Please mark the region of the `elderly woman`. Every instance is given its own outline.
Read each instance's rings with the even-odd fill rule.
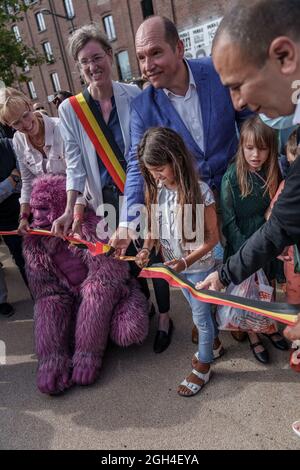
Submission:
[[[22,180],[19,233],[25,234],[29,226],[30,206],[29,206],[32,184],[35,177],[45,173],[64,174],[66,167],[64,157],[63,144],[58,123],[58,118],[52,118],[38,111],[34,112],[31,102],[24,94],[17,90],[8,87],[1,90],[0,95],[0,122],[10,126],[16,130],[13,139],[13,147],[18,160]]]
[[[61,121],[61,131],[66,147],[67,177],[67,204],[65,212],[53,225],[53,231],[58,234],[66,233],[73,221],[73,209],[78,193],[84,193],[89,205],[95,212],[105,203],[111,204],[118,213],[119,196],[122,194],[122,190],[116,181],[114,171],[116,166],[119,173],[125,174],[126,164],[124,157],[128,150],[130,143],[129,131],[130,111],[130,101],[140,93],[139,87],[112,81],[112,71],[113,57],[111,45],[106,38],[94,24],[84,26],[75,31],[69,40],[69,48],[71,54],[78,66],[81,74],[87,85],[87,89],[81,95],[81,102],[77,100],[78,96],[66,100],[59,106],[59,113]],[[95,146],[94,136],[90,129],[95,121],[107,139],[109,147],[109,160],[112,154],[112,165],[103,158],[102,150]]]

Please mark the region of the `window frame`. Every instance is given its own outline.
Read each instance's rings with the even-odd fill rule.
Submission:
[[[36,15],[35,16],[38,32],[43,32],[47,30],[46,22],[44,16],[42,12],[38,12],[34,14]],[[41,18],[41,21],[38,19]],[[43,26],[44,26],[44,28],[40,27]]]
[[[31,98],[33,100],[37,99],[38,97],[34,84],[33,80],[29,80],[27,83],[28,90]]]
[[[22,37],[18,26],[17,25],[13,25],[11,29],[14,35],[17,42],[21,42],[22,41]],[[17,35],[16,33],[17,30]]]
[[[50,41],[46,41],[42,43],[43,51],[45,56],[48,63],[53,63],[54,61],[54,57],[52,47]]]
[[[123,50],[118,51],[115,55],[116,62],[118,71],[119,79],[122,81],[128,81],[132,79],[132,71],[129,56],[128,50],[127,49],[123,49]],[[122,70],[120,66],[119,56],[123,53],[127,53],[128,62],[130,71],[130,76],[124,78],[122,75]]]
[[[153,1],[154,0],[141,0],[140,3],[142,11],[142,15],[144,20],[149,17],[155,14],[154,12]],[[146,2],[148,2],[151,1],[151,8],[149,8],[146,4]],[[147,14],[148,7],[150,11]]]
[[[72,0],[64,0],[63,2],[66,15],[68,19],[72,19],[76,17],[75,12],[74,5]],[[70,8],[71,6],[72,16],[69,14],[70,10]]]
[[[117,39],[117,37],[114,22],[112,13],[107,15],[105,15],[102,19],[105,32],[109,41],[111,42]]]
[[[52,83],[52,85],[54,92],[61,90],[61,86],[58,73],[56,72],[54,72],[50,74],[50,78]],[[57,84],[58,86],[58,87],[56,86]]]

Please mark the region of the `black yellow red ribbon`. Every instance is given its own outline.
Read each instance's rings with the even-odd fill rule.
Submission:
[[[116,259],[123,261],[134,261],[136,260],[135,256],[115,256],[115,249],[111,246],[100,241],[92,242],[75,237],[69,236],[65,236],[63,240],[69,241],[72,245],[76,245],[76,247],[83,249],[88,249],[92,256],[96,256],[105,254],[109,256],[112,255]],[[27,235],[50,236],[56,236],[49,231],[41,229],[31,229],[27,231]],[[12,231],[0,231],[0,236],[19,235],[18,230]]]
[[[123,194],[124,190],[126,176],[125,172],[116,155],[117,149],[115,150],[99,124],[91,109],[82,93],[70,98],[69,101],[93,144],[99,157],[100,157],[108,172],[116,185]]]
[[[195,298],[202,302],[211,303],[218,305],[223,305],[245,310],[268,317],[285,324],[292,325],[297,321],[297,314],[300,313],[300,305],[291,305],[286,303],[268,302],[244,298],[219,292],[208,290],[197,290],[194,285],[182,276],[163,264],[156,264],[142,270],[139,276],[145,278],[161,278],[167,281],[172,287],[183,288],[187,289]]]

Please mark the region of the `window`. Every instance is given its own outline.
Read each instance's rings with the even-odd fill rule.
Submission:
[[[38,29],[39,32],[44,31],[46,30],[46,26],[44,16],[41,12],[40,12],[35,15],[35,16]]]
[[[24,4],[27,6],[31,6],[29,5],[36,3],[37,0],[24,0]]]
[[[18,42],[22,41],[22,40],[19,29],[17,25],[14,25],[12,28],[12,32],[13,32],[17,41]]]
[[[27,82],[28,89],[31,99],[35,99],[37,98],[37,94],[32,80],[28,81],[30,82]]]
[[[64,5],[66,13],[66,16],[69,18],[73,18],[75,15],[75,13],[72,0],[64,0]]]
[[[30,68],[27,60],[25,58],[23,65],[23,69],[24,73],[26,73],[30,71]]]
[[[41,45],[43,46],[44,53],[46,57],[48,63],[53,63],[54,59],[52,49],[50,42],[45,42]]]
[[[14,15],[15,11],[14,13],[14,7],[10,5],[6,5],[6,10],[9,15]]]
[[[61,88],[58,75],[56,72],[50,75],[53,87],[53,88],[55,92],[60,90]]]
[[[114,24],[112,15],[109,15],[103,18],[103,22],[106,34],[110,42],[111,41],[116,39],[116,36]]]
[[[131,68],[130,66],[128,52],[126,51],[122,51],[116,55],[119,75],[120,80],[130,80],[132,77]]]
[[[14,4],[16,5],[11,5],[7,4],[5,5],[6,11],[9,15],[16,15],[20,10],[20,5],[17,3]],[[3,8],[2,6],[1,8]]]
[[[141,3],[143,17],[144,19],[152,15],[154,15],[153,4],[152,0],[142,0]]]

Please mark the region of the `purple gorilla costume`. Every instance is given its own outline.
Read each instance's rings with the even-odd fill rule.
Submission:
[[[146,337],[148,330],[147,302],[136,281],[130,276],[128,263],[102,255],[94,257],[86,250],[78,248],[59,238],[37,236],[31,235],[24,238],[24,254],[29,285],[34,298],[35,341],[38,358],[38,369],[37,384],[40,391],[51,394],[61,392],[73,384],[86,385],[93,383],[98,376],[109,335],[114,342],[121,346],[127,346],[134,343],[140,344]],[[33,215],[33,227],[49,229],[53,221],[63,213],[66,203],[66,181],[64,176],[47,175],[35,180],[31,198],[31,207]],[[99,219],[91,212],[87,212],[82,228],[84,240],[96,241],[96,226]]]

